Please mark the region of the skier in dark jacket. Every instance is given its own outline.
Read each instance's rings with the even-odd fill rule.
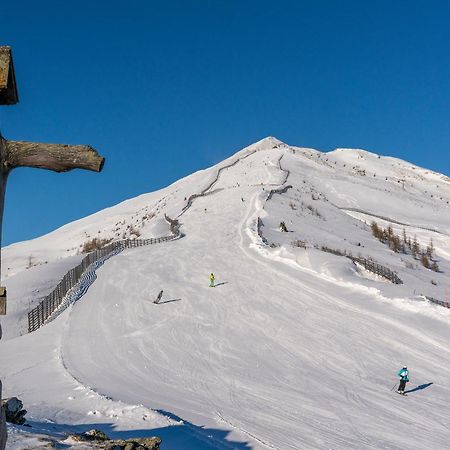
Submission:
[[[404,366],[397,374],[400,378],[399,386],[398,391],[399,394],[404,394],[405,387],[407,382],[409,382],[409,372],[406,366]]]
[[[158,304],[159,303],[161,299],[163,294],[163,290],[161,290],[154,301],[155,304]]]

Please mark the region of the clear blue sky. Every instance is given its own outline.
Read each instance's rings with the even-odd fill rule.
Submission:
[[[188,174],[222,160],[244,146],[271,134],[290,144],[327,151],[339,147],[354,147],[401,158],[450,175],[450,1],[235,1],[231,0],[137,1],[48,1],[22,0],[2,3],[0,44],[13,46],[20,101],[19,105],[0,108],[0,130],[9,139],[78,144],[87,143],[98,149],[107,159],[103,174],[79,171],[60,174],[34,169],[17,169],[8,180],[2,244],[39,236],[64,224],[131,197],[161,188]]]

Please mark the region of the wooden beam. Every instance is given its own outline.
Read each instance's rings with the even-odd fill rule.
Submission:
[[[59,172],[65,172],[77,168],[100,172],[104,164],[104,158],[99,155],[96,150],[87,145],[74,145],[36,143],[21,141],[9,141],[4,141],[6,153],[4,157],[4,167],[7,171],[17,167],[30,167],[41,168]]]

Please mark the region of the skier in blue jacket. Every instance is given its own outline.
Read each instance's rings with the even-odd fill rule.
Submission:
[[[398,389],[398,393],[404,395],[404,393],[405,387],[407,382],[409,382],[409,372],[406,366],[405,366],[398,372],[397,376],[401,377],[400,378],[399,386]]]

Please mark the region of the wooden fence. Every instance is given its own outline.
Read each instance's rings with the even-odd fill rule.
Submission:
[[[264,225],[262,220],[259,216],[257,219],[257,233],[260,238],[264,244],[268,245],[268,241],[267,240],[263,235],[262,230],[262,228]]]
[[[80,264],[67,272],[53,291],[49,294],[33,309],[28,314],[28,332],[32,332],[40,328],[53,313],[60,307],[69,291],[75,287],[79,282],[82,276],[92,264],[103,261],[127,248],[132,248],[150,245],[173,240],[181,236],[178,221],[170,219],[166,215],[166,220],[170,223],[171,235],[163,237],[146,239],[123,240],[114,242],[98,250],[92,252],[82,259]]]
[[[356,257],[336,249],[332,249],[324,246],[322,246],[320,250],[340,256],[344,256],[350,259],[355,263],[361,264],[365,269],[382,277],[390,281],[395,284],[403,284],[403,282],[394,271],[370,259],[361,257]]]
[[[179,217],[185,213],[192,205],[193,201],[197,198],[206,196],[211,194],[217,191],[210,191],[212,188],[218,181],[223,170],[230,168],[237,164],[239,162],[255,153],[258,150],[254,150],[242,157],[240,157],[233,162],[229,164],[218,169],[217,173],[215,177],[211,183],[204,189],[199,193],[190,195],[188,199],[186,204],[178,215],[177,217]]]
[[[394,284],[403,284],[403,282],[394,271],[372,260],[366,258],[358,257],[346,256],[354,262],[361,264],[365,269],[382,277],[389,280]]]
[[[427,300],[431,302],[447,308],[450,308],[450,305],[448,301],[444,301],[433,298],[428,296],[424,296]]]
[[[291,189],[292,187],[292,185],[287,185],[287,186],[276,189],[271,189],[267,197],[266,201],[268,201],[272,198],[274,194],[283,194],[287,192],[287,190]]]

